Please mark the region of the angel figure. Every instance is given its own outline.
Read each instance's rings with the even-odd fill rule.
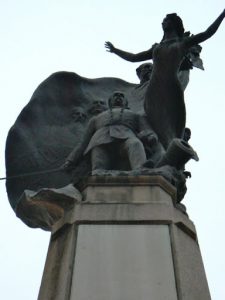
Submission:
[[[184,60],[184,58],[191,48],[208,39],[215,33],[223,20],[225,16],[225,9],[214,22],[210,26],[207,30],[198,34],[188,36],[184,34],[184,28],[181,18],[174,13],[166,16],[162,23],[162,28],[164,33],[161,42],[153,45],[150,49],[136,54],[126,52],[115,47],[110,42],[106,42],[105,46],[109,51],[130,62],[138,62],[153,59],[153,67],[151,77],[146,91],[144,104],[146,113],[147,114],[152,127],[159,137],[159,138],[166,149],[173,138],[182,138],[185,126],[186,114],[184,100],[184,92],[178,78],[178,72]]]

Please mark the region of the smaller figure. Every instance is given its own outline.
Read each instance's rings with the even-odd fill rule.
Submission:
[[[186,112],[184,100],[184,88],[185,82],[181,85],[178,77],[178,73],[182,64],[186,56],[194,47],[198,48],[197,53],[200,51],[199,44],[209,39],[215,34],[225,17],[225,11],[224,9],[214,22],[204,31],[194,35],[185,35],[182,19],[174,13],[166,16],[162,22],[163,36],[161,42],[154,44],[150,49],[135,54],[118,49],[110,42],[106,42],[105,46],[108,51],[117,55],[123,59],[132,62],[138,62],[153,59],[153,69],[151,77],[146,89],[144,107],[152,127],[159,137],[160,141],[166,149],[174,138],[182,138],[183,131],[185,127],[186,117]],[[186,69],[185,65],[182,69]]]
[[[85,121],[87,117],[87,116],[83,108],[79,107],[74,107],[72,110],[72,117],[74,121],[74,122],[78,123],[82,123],[85,122]]]
[[[129,162],[130,170],[141,168],[146,161],[146,153],[141,139],[145,140],[145,144],[149,142],[149,145],[153,145],[158,153],[163,150],[158,145],[158,138],[149,126],[145,117],[131,111],[128,107],[128,102],[124,94],[119,91],[115,91],[108,101],[109,109],[91,118],[87,127],[83,140],[79,146],[75,148],[67,158],[65,163],[63,166],[64,169],[69,169],[76,166],[84,154],[91,153],[91,159],[92,171],[97,170],[115,170],[115,166],[119,165],[115,158],[115,153],[119,153],[120,157],[119,162],[123,163],[123,155]]]
[[[190,128],[186,127],[185,127],[183,136],[183,140],[188,144],[189,141],[191,137],[191,132]],[[184,174],[186,178],[191,178],[191,172],[187,171],[184,169],[183,174]]]
[[[183,140],[186,142],[188,142],[190,140],[191,136],[191,132],[190,128],[186,127],[185,127],[183,136]]]
[[[136,70],[136,73],[138,77],[140,80],[140,84],[142,85],[150,80],[151,72],[152,74],[153,64],[151,63],[145,63],[141,64]]]
[[[106,110],[107,108],[106,102],[104,100],[100,99],[101,100],[94,100],[91,105],[91,106],[88,111],[90,115],[91,114],[93,116],[97,115],[102,112]]]
[[[187,57],[182,63],[178,73],[178,78],[181,85],[183,91],[185,90],[189,82],[189,76],[190,70],[194,64],[193,61],[195,62],[195,66],[199,65],[197,67],[203,69],[202,62],[202,61],[199,57],[199,53],[197,53],[197,49],[202,48],[198,44],[196,47],[196,54],[197,55],[191,54],[193,53],[188,53],[192,58],[192,60],[190,60],[187,55]],[[153,68],[153,64],[151,63],[143,63],[136,69],[136,73],[140,81],[141,86],[148,82],[150,80]],[[198,46],[201,48],[197,47]],[[201,63],[198,62],[200,61]]]

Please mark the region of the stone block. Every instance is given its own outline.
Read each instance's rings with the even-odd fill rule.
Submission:
[[[38,300],[105,300],[131,300],[135,299],[170,300],[210,300],[210,296],[194,225],[187,215],[176,208],[176,189],[162,177],[158,176],[118,177],[90,177],[80,188],[84,201],[75,204],[73,208],[65,213],[63,218],[54,225]]]

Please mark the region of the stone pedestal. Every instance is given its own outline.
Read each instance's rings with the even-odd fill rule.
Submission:
[[[38,300],[138,300],[166,300],[211,300],[209,292],[194,225],[186,215],[175,207],[176,203],[176,189],[160,176],[138,176],[136,177],[90,177],[80,186],[83,196],[83,201],[78,203],[60,220],[55,225],[53,229],[47,258]]]

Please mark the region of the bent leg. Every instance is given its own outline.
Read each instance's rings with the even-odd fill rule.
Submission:
[[[91,154],[92,171],[97,169],[108,170],[109,170],[110,166],[110,160],[108,152],[106,149],[107,148],[103,145],[99,145],[101,146],[97,146],[92,149]]]
[[[128,138],[124,143],[124,148],[128,156],[130,164],[131,169],[136,169],[141,167],[146,161],[146,155],[143,144],[140,140],[135,137],[131,137],[133,138]]]

